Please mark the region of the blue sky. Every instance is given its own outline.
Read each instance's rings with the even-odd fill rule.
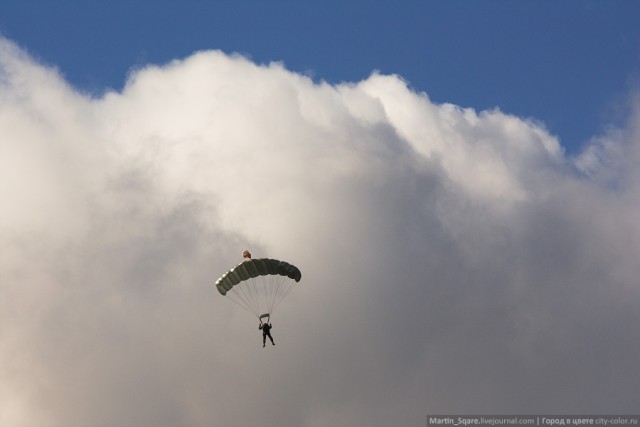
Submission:
[[[230,1],[216,2],[194,1],[152,1],[112,2],[80,1],[47,2],[6,0],[0,3],[0,32],[47,64],[56,66],[72,85],[86,91],[101,93],[107,88],[121,88],[130,69],[150,63],[159,64],[188,56],[196,50],[219,49],[227,53],[239,52],[260,63],[282,61],[287,68],[328,82],[359,81],[375,70],[401,75],[415,90],[426,92],[433,101],[452,103],[481,110],[497,107],[507,113],[541,120],[571,154],[576,152],[604,128],[625,121],[627,94],[636,88],[640,61],[640,3],[633,1],[457,1],[417,2],[363,1],[341,2]]]

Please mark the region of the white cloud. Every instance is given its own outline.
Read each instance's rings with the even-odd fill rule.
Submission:
[[[399,77],[374,74],[363,82],[333,86],[289,72],[281,64],[257,65],[242,57],[203,51],[183,60],[136,70],[123,91],[92,99],[70,88],[56,72],[35,62],[5,39],[0,42],[0,254],[0,423],[14,426],[67,425],[117,426],[236,425],[320,426],[325,425],[420,425],[427,412],[633,412],[638,389],[637,282],[639,268],[635,259],[640,243],[637,191],[630,185],[612,188],[577,172],[557,141],[542,125],[495,110],[478,112],[448,104],[438,105],[410,89]],[[246,247],[256,255],[286,259],[301,267],[304,281],[282,306],[273,331],[278,346],[262,350],[255,320],[219,295],[212,285],[216,277],[237,261]],[[637,129],[635,119],[611,146],[626,156],[623,176],[633,176],[637,163]],[[575,163],[585,171],[593,169],[589,149]],[[599,170],[620,165],[599,163]]]

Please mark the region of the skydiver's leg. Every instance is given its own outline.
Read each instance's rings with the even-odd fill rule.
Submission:
[[[274,341],[270,333],[270,331],[268,334],[269,338],[271,341],[273,345],[275,345]]]
[[[265,347],[266,341],[266,335],[267,334],[263,333],[263,347]]]

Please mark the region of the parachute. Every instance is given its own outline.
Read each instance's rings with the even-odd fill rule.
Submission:
[[[229,270],[216,281],[216,287],[221,295],[225,296],[240,306],[257,316],[260,320],[265,317],[269,318],[280,302],[284,300],[296,283],[301,280],[301,271],[293,265],[283,261],[265,258],[257,259],[251,259],[251,254],[246,250],[243,255],[247,260]]]

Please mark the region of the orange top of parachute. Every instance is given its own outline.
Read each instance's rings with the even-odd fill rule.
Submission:
[[[244,250],[242,254],[243,256],[243,258],[251,259],[252,258],[251,254],[248,250]]]

